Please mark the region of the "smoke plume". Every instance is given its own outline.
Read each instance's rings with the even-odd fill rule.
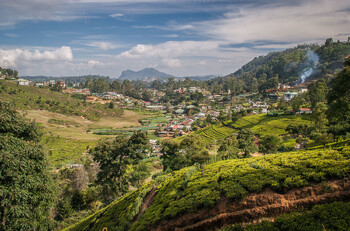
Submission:
[[[306,59],[303,66],[304,67],[301,72],[299,76],[300,76],[300,79],[301,83],[304,83],[305,79],[311,76],[316,69],[319,63],[319,59],[318,55],[311,50],[309,48],[308,52],[307,50]]]

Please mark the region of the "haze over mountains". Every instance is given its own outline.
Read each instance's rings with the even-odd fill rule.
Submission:
[[[160,80],[166,80],[171,77],[173,77],[177,79],[182,78],[188,78],[199,81],[202,80],[207,80],[212,79],[217,77],[217,75],[194,76],[189,76],[179,77],[169,74],[165,73],[153,68],[145,68],[139,71],[127,70],[123,71],[121,75],[116,79],[125,80],[127,79],[132,81],[135,80],[149,81]],[[107,80],[114,79],[107,76],[93,75],[84,75],[82,76],[67,76],[63,77],[43,76],[19,76],[22,78],[28,79],[34,81],[47,81],[51,79],[55,79],[64,81],[77,82],[86,81],[87,76],[92,78],[90,79],[99,78],[103,78]]]

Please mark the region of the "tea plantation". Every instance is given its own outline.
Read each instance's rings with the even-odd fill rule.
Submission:
[[[205,165],[203,169],[193,166],[161,176],[154,181],[123,197],[79,223],[66,229],[71,231],[92,230],[100,230],[105,227],[109,230],[147,230],[162,221],[177,217],[200,208],[211,208],[216,204],[220,197],[225,197],[233,201],[240,200],[250,193],[259,192],[266,188],[282,193],[294,188],[304,187],[313,183],[336,179],[342,179],[350,175],[350,148],[346,147],[340,150],[318,150],[283,153],[252,158],[221,161],[211,164]],[[143,198],[156,186],[156,194],[148,208],[135,219],[141,207]]]

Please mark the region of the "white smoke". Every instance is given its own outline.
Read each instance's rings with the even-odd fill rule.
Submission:
[[[306,58],[304,67],[302,70],[299,76],[300,76],[301,83],[304,83],[306,79],[312,75],[316,69],[319,63],[319,59],[318,55],[311,50],[310,49],[307,51]]]

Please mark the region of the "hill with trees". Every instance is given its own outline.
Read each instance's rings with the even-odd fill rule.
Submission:
[[[240,94],[244,92],[262,92],[268,89],[277,88],[279,83],[294,85],[306,81],[323,77],[329,78],[333,76],[337,71],[341,70],[346,57],[350,54],[350,41],[344,42],[334,42],[331,38],[326,40],[325,44],[321,45],[313,44],[308,45],[306,44],[284,50],[285,51],[272,52],[264,56],[255,57],[253,60],[244,65],[237,71],[225,77],[214,79],[207,82],[211,89],[222,89],[226,91],[230,90],[233,95]]]

